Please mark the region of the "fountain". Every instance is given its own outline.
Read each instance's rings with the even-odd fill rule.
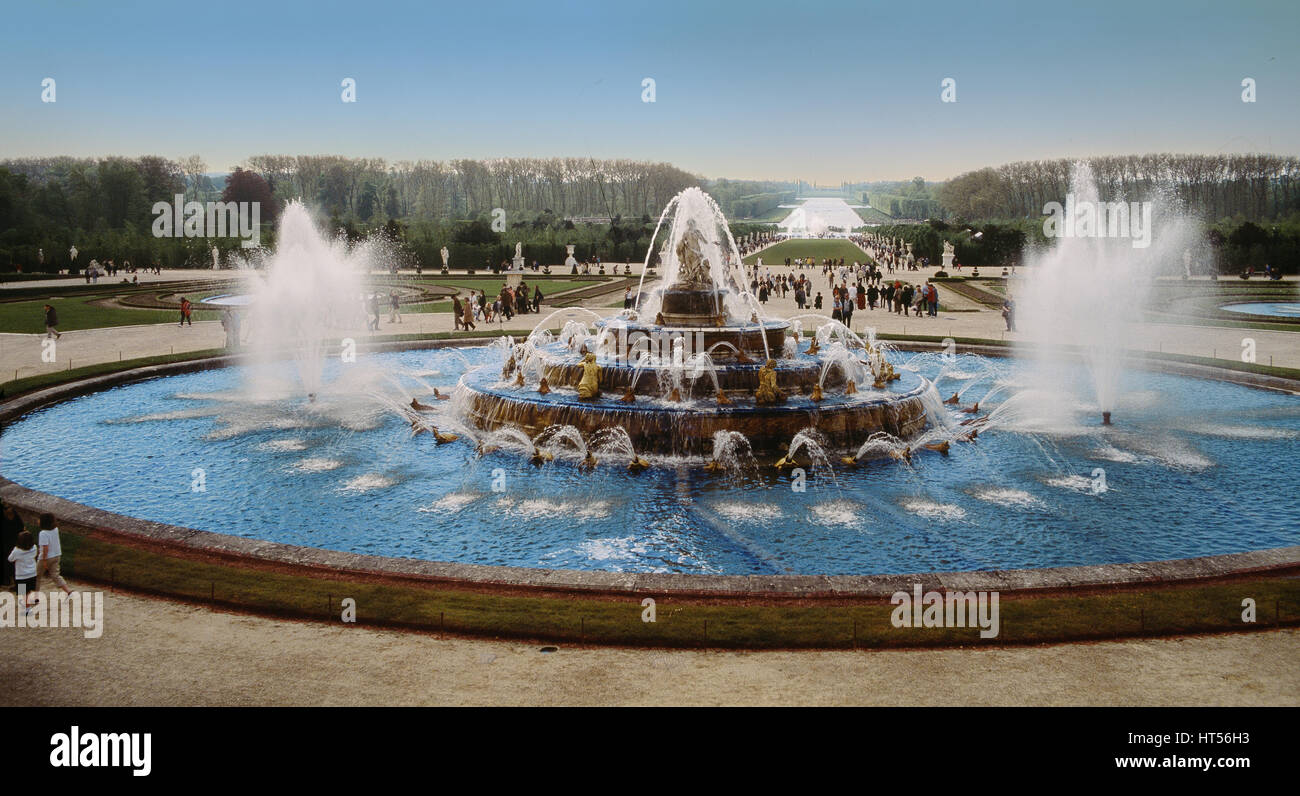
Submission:
[[[289,203],[281,217],[277,248],[266,264],[264,278],[253,287],[249,302],[255,358],[263,367],[256,369],[251,391],[255,394],[281,393],[284,382],[277,363],[287,348],[297,369],[298,383],[288,386],[291,391],[314,395],[320,391],[325,344],[363,327],[361,274],[374,263],[377,241],[350,247],[346,241],[326,239],[318,233],[305,206],[297,201]]]
[[[755,454],[774,456],[804,429],[814,429],[831,448],[856,450],[863,441],[882,431],[906,440],[924,429],[928,422],[923,396],[932,387],[918,375],[895,373],[878,348],[827,317],[813,316],[822,322],[808,347],[788,346],[789,321],[765,318],[757,299],[745,288],[740,254],[717,203],[696,187],[674,196],[661,216],[644,263],[657,258],[665,272],[659,288],[646,290],[644,272],[634,308],[595,322],[594,333],[584,324],[566,325],[558,340],[547,341],[542,321],[524,343],[514,344],[505,358],[515,376],[489,366],[464,375],[459,386],[467,425],[487,431],[514,427],[533,437],[552,426],[571,427],[587,439],[610,428],[622,428],[636,450],[705,457],[722,431],[744,434]],[[707,374],[708,399],[700,397],[695,383]]]
[[[1065,228],[1074,234],[1059,235],[1054,244],[1027,257],[1025,285],[1016,297],[1016,318],[1025,339],[1033,342],[1024,352],[1035,364],[1034,381],[1051,392],[1065,392],[1059,346],[1081,346],[1088,364],[1103,425],[1109,425],[1120,395],[1125,349],[1133,347],[1154,278],[1162,272],[1177,273],[1181,255],[1199,238],[1195,221],[1180,212],[1177,202],[1158,191],[1151,202],[1104,201],[1089,166],[1082,162],[1075,164],[1064,214],[1078,217]],[[1136,230],[1145,225],[1145,241],[1137,240]]]

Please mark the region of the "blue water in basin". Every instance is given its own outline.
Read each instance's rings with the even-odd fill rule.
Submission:
[[[1224,305],[1220,309],[1232,312],[1256,315],[1277,317],[1300,318],[1300,301],[1295,302],[1266,302],[1240,303]]]
[[[0,472],[23,485],[122,514],[244,537],[379,555],[487,564],[606,570],[729,573],[855,574],[1072,565],[1164,559],[1300,544],[1300,490],[1294,489],[1294,465],[1300,432],[1300,397],[1231,384],[1142,371],[1126,374],[1112,429],[1099,428],[1084,366],[1062,366],[1076,398],[1062,403],[1067,417],[1034,431],[989,428],[972,444],[955,444],[947,457],[920,451],[909,468],[891,460],[870,461],[856,470],[810,471],[800,492],[792,475],[765,468],[758,477],[715,477],[687,464],[657,467],[634,476],[612,465],[585,474],[567,460],[536,468],[506,449],[480,457],[466,440],[439,446],[376,398],[326,387],[313,405],[297,395],[250,403],[240,389],[247,367],[205,371],[126,385],[43,409],[12,423],[0,436]],[[454,403],[431,400],[433,386],[448,392],[471,364],[500,369],[499,348],[365,354],[357,365],[328,364],[326,383],[403,384],[394,407],[414,396],[438,405],[438,427],[450,428]],[[946,364],[932,355],[913,360],[944,397],[961,388],[967,406],[1002,381],[1023,379],[1022,364],[962,356]],[[1004,386],[982,409],[995,409],[1013,390]]]
[[[253,302],[254,298],[251,294],[223,294],[203,299],[203,303],[212,305],[241,307],[248,306]]]

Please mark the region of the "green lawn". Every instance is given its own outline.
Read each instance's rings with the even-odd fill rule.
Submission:
[[[179,311],[136,309],[112,309],[90,303],[112,295],[96,295],[0,303],[0,332],[17,333],[44,333],[44,304],[49,303],[55,308],[58,315],[60,331],[66,331],[179,321]],[[193,321],[214,320],[219,316],[216,312],[195,311],[192,316]]]
[[[58,315],[60,332],[120,326],[178,322],[179,310],[115,309],[91,304],[116,294],[99,294],[91,296],[59,297],[0,303],[0,333],[44,333],[44,304],[48,302],[54,306]],[[542,287],[545,302],[559,293],[601,284],[601,280],[539,280],[530,284],[530,297],[533,284]],[[493,279],[441,279],[434,284],[463,289],[487,290],[492,296],[501,283]],[[451,310],[450,300],[402,306],[402,312],[419,312],[447,313]],[[194,322],[217,320],[220,312],[196,310],[191,316]],[[205,297],[231,292],[231,290],[202,292]]]
[[[867,259],[867,255],[853,243],[842,239],[795,239],[781,242],[756,254],[744,258],[744,263],[748,265],[755,263],[757,257],[761,257],[765,264],[783,263],[786,258],[814,258],[818,261],[827,258],[844,258],[847,264],[857,261],[862,262]]]
[[[866,208],[854,208],[858,215],[862,218],[864,222],[875,224],[887,224],[894,223],[894,219],[886,213],[875,208],[868,207]]]

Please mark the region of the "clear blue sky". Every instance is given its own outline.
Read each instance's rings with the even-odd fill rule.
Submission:
[[[203,155],[212,171],[224,171],[254,154],[336,154],[404,159],[578,156],[664,160],[705,176],[818,180],[945,178],[970,169],[1014,160],[1131,152],[1300,152],[1300,87],[1296,39],[1300,29],[1300,2],[1024,2],[731,2],[499,2],[418,3],[281,1],[185,4],[172,2],[59,2],[8,4],[0,37],[0,158],[43,155]],[[940,81],[957,80],[957,103],[940,103]],[[1240,102],[1242,78],[1257,80],[1258,102]],[[41,80],[57,79],[57,103],[41,103]],[[357,103],[339,101],[345,76],[357,80]],[[644,77],[657,80],[656,103],[641,102]]]

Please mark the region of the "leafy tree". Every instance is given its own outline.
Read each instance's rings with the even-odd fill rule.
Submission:
[[[279,209],[267,181],[255,172],[238,168],[229,176],[221,197],[222,202],[256,202],[260,204],[259,212],[261,221],[268,224],[274,223]]]

